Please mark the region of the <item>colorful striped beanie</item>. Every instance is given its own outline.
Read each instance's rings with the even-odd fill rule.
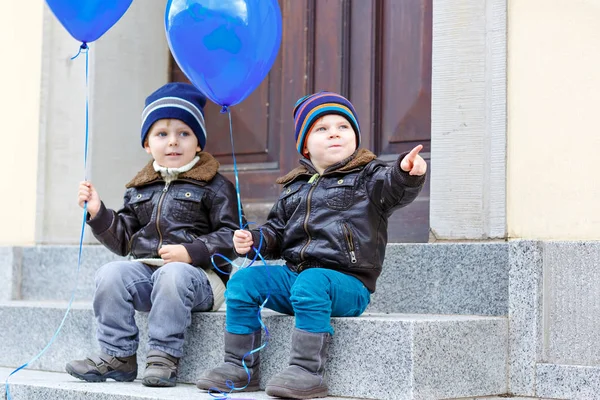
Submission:
[[[358,148],[360,144],[360,129],[357,114],[352,104],[345,97],[333,92],[322,91],[317,93],[300,98],[296,103],[294,107],[293,113],[295,125],[295,135],[297,151],[304,157],[303,150],[309,133],[317,120],[327,114],[337,114],[342,116],[348,120],[356,134],[356,147]]]

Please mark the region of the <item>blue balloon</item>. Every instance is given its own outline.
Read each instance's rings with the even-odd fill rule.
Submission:
[[[281,13],[277,0],[168,0],[165,18],[165,28],[169,46],[176,61],[189,80],[212,101],[224,107],[230,107],[242,101],[259,86],[270,70],[278,52],[281,42],[282,22]]]
[[[95,41],[107,31],[122,17],[129,7],[133,0],[45,0],[53,13],[69,33],[76,39],[84,43],[89,43]]]

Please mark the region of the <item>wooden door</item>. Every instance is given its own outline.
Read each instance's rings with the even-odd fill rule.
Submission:
[[[274,180],[296,166],[299,158],[295,150],[292,110],[297,99],[307,94],[322,90],[339,92],[350,99],[359,114],[363,145],[390,163],[395,161],[400,153],[408,150],[420,143],[424,145],[424,157],[429,161],[430,148],[432,0],[280,0],[283,19],[283,29],[281,49],[269,75],[255,91],[242,103],[231,108],[236,160],[238,164],[240,190],[245,209],[251,209],[253,204],[272,204],[280,190]],[[390,242],[427,242],[429,227],[429,182],[415,203],[395,213],[389,223]],[[208,135],[206,150],[218,158],[226,175],[233,181],[232,154],[228,118],[212,103],[205,109]],[[188,81],[173,60],[171,81]]]

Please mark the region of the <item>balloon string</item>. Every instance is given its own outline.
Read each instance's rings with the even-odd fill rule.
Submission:
[[[225,385],[230,389],[228,393],[224,392],[217,388],[210,388],[208,392],[213,397],[220,400],[228,400],[233,391],[241,391],[249,386],[251,379],[251,373],[246,364],[245,358],[250,355],[254,354],[265,348],[269,342],[270,334],[261,317],[261,312],[270,298],[270,284],[269,288],[265,299],[258,309],[257,313],[257,317],[261,327],[265,332],[265,339],[261,346],[251,350],[242,356],[242,365],[248,377],[247,383],[244,386],[237,388],[231,380],[226,380]],[[215,270],[226,275],[230,275],[230,273],[219,269],[214,259],[216,256],[221,258],[228,262],[232,267],[241,268],[247,268],[254,264],[258,257],[261,259],[266,270],[270,282],[271,278],[268,266],[260,251],[262,247],[264,239],[262,229],[260,229],[260,237],[258,247],[253,247],[255,254],[250,263],[246,266],[247,257],[245,257],[244,262],[241,266],[234,263],[234,261],[223,255],[218,253],[211,255],[211,262]],[[241,200],[237,165],[233,135],[231,114],[228,106],[223,106],[220,113],[227,113],[229,117],[230,138],[232,146],[232,154],[234,166],[234,171],[235,183],[238,206],[238,213],[240,229],[245,229],[251,222],[243,225]]]
[[[232,147],[232,153],[234,170],[235,184],[237,200],[238,212],[239,225],[240,229],[244,229],[242,217],[241,197],[240,193],[238,171],[235,150],[233,135],[232,124],[232,120],[231,113],[227,106],[223,106],[221,113],[228,113],[229,121],[230,139]]]
[[[225,385],[230,389],[227,393],[215,387],[209,388],[208,393],[214,398],[218,400],[229,400],[233,391],[242,391],[247,388],[251,380],[251,373],[246,364],[245,358],[260,351],[266,347],[270,338],[270,334],[267,327],[264,323],[261,316],[262,311],[270,298],[270,289],[271,285],[268,285],[268,291],[265,299],[258,309],[257,316],[260,326],[265,332],[265,339],[262,345],[245,353],[242,359],[242,365],[247,375],[247,383],[241,387],[235,387],[234,383],[230,380],[225,381]],[[268,265],[259,250],[262,248],[264,237],[261,228],[260,233],[260,238],[258,247],[252,247],[255,253],[255,257],[250,264],[246,266],[246,268],[250,266],[258,256],[262,260],[269,282],[272,280]],[[214,256],[219,256],[234,265],[233,261],[218,253],[211,256],[211,261],[216,269],[223,274],[229,274],[218,269],[214,260]],[[236,398],[236,400],[254,400],[252,399],[242,399]]]
[[[50,340],[43,349],[37,355],[27,362],[17,368],[11,372],[5,381],[5,394],[7,400],[12,400],[9,382],[10,377],[19,371],[26,368],[42,356],[54,342],[62,328],[71,309],[79,281],[79,275],[81,267],[82,252],[82,248],[84,236],[87,213],[87,202],[85,202],[83,209],[83,218],[80,231],[79,247],[75,283],[66,311],[56,331]],[[89,71],[89,58],[87,45],[83,43],[80,48],[78,54],[71,59],[74,59],[83,52],[86,56],[86,68],[85,72],[86,92],[86,115],[85,134],[84,157],[84,175],[87,176],[87,160],[88,150],[89,128],[89,87],[88,83]]]

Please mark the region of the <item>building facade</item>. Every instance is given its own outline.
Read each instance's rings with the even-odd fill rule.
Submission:
[[[385,1],[281,0],[285,31],[280,55],[267,81],[234,113],[234,127],[242,138],[236,145],[242,156],[242,200],[267,203],[278,193],[273,178],[294,166],[291,108],[297,98],[315,89],[337,90],[349,96],[361,114],[366,146],[389,158],[416,143],[424,142],[431,172],[423,201],[399,215],[395,241],[436,242],[500,241],[506,243],[513,258],[509,296],[526,293],[525,300],[511,299],[508,392],[522,395],[570,398],[586,383],[600,385],[600,350],[596,350],[600,337],[600,243],[600,183],[597,156],[600,145],[596,116],[600,101],[600,0],[389,0]],[[135,1],[124,17],[90,49],[90,149],[87,172],[83,167],[85,128],[85,69],[83,57],[71,60],[79,47],[40,0],[10,3],[0,25],[2,53],[9,59],[0,66],[4,150],[0,165],[7,181],[0,197],[0,244],[6,246],[78,244],[82,214],[76,203],[76,185],[86,176],[93,181],[107,206],[120,207],[124,185],[148,159],[139,144],[140,114],[146,94],[170,80],[184,80],[171,63],[163,27],[165,0]],[[228,133],[212,107],[208,151],[215,153],[228,170]],[[528,259],[528,270],[515,267],[521,259]],[[95,243],[88,232],[85,243]],[[413,227],[418,234],[404,234]]]

